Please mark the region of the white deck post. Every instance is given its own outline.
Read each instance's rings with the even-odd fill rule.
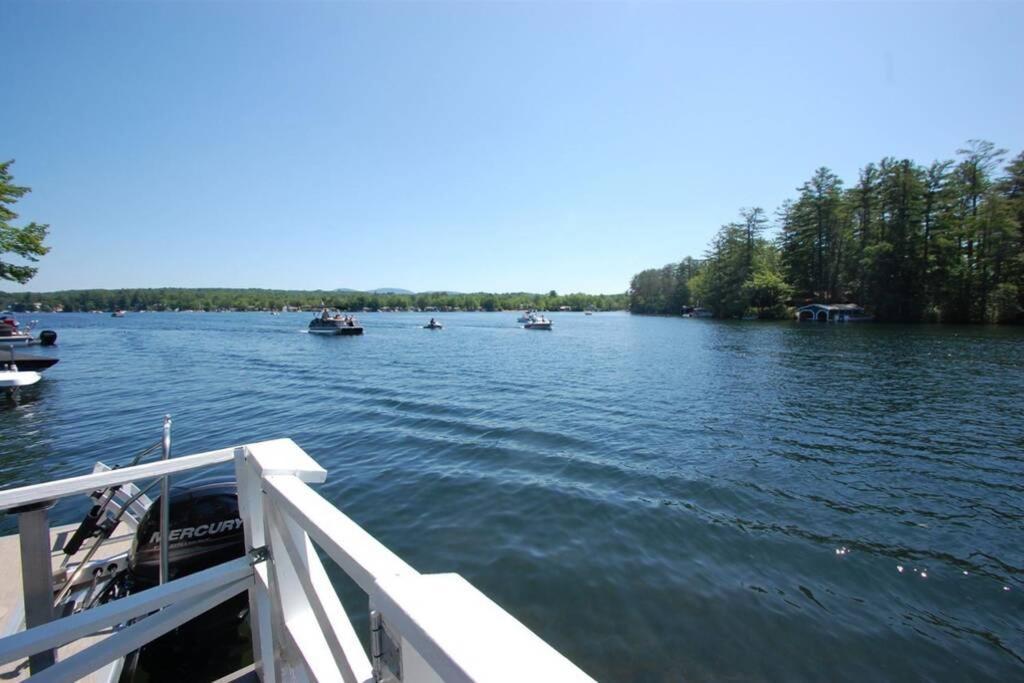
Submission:
[[[236,473],[238,478],[240,511],[243,517],[247,549],[264,548],[270,552],[268,528],[271,522],[265,515],[265,498],[262,479],[267,476],[281,474],[292,475],[303,481],[318,483],[326,479],[326,471],[289,439],[279,439],[244,446],[236,450]],[[279,589],[271,562],[260,562],[254,566],[255,584],[250,595],[251,620],[254,643],[254,659],[265,683],[275,683],[279,679],[281,661],[275,654],[275,642],[279,648],[287,642],[284,622],[278,595]]]
[[[274,640],[272,630],[271,602],[269,592],[269,574],[266,562],[254,563],[254,582],[248,593],[255,670],[264,683],[274,683],[278,680],[274,652]],[[263,495],[258,474],[247,464],[245,447],[237,447],[234,454],[240,516],[243,521],[243,529],[246,551],[252,557],[253,548],[265,548],[266,544],[263,514]]]
[[[293,520],[279,510],[268,505],[266,513],[269,518],[274,574],[279,590],[283,616],[288,630],[298,645],[301,655],[315,680],[331,680],[335,670],[345,683],[367,683],[373,681],[372,667],[307,533]],[[319,671],[331,671],[325,675]]]

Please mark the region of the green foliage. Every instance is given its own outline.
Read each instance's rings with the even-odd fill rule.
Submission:
[[[989,313],[991,319],[1000,323],[1008,323],[1019,322],[1024,313],[1024,309],[1020,302],[1020,295],[1019,288],[1014,284],[1005,282],[999,284],[994,290],[991,302],[992,309]]]
[[[0,163],[0,257],[6,254],[12,254],[31,263],[48,252],[49,248],[43,244],[49,225],[32,222],[20,228],[14,226],[10,223],[18,218],[18,214],[13,211],[13,207],[19,199],[29,192],[31,188],[14,185],[10,168],[15,161],[11,160]],[[30,265],[10,263],[0,259],[0,279],[9,280],[23,284],[29,281],[37,272],[37,268]]]
[[[628,294],[629,300],[629,308],[632,312],[654,314],[678,313],[684,305],[689,305],[691,298],[690,281],[699,270],[701,263],[688,257],[678,264],[670,264],[658,269],[645,270],[633,277]]]
[[[736,317],[754,312],[760,317],[784,316],[786,303],[796,305],[811,301],[861,303],[882,320],[964,322],[1021,322],[1024,305],[1024,152],[1013,159],[999,178],[998,170],[1006,152],[985,141],[972,140],[958,152],[959,161],[939,160],[925,167],[906,159],[885,158],[862,169],[854,186],[846,190],[840,178],[827,168],[819,168],[778,211],[778,242],[770,243],[759,236],[766,223],[759,209],[743,209],[740,222],[724,226],[713,239],[701,268],[688,278],[685,290],[667,276],[672,266],[635,276],[630,291],[630,310],[637,312],[679,313],[678,301],[668,296],[673,287],[688,294],[684,304],[709,307],[717,317]]]
[[[484,310],[488,311],[536,309],[552,310],[564,306],[576,311],[592,308],[601,311],[626,309],[626,295],[594,295],[578,293],[554,296],[528,293],[488,293],[454,294],[435,292],[412,294],[384,294],[317,290],[307,291],[252,289],[214,289],[152,288],[154,289],[74,290],[40,293],[0,293],[0,303],[16,310],[27,310],[38,302],[43,308],[70,311],[81,311],[125,309],[130,310],[269,310],[289,307],[313,309],[323,305],[350,311],[390,309],[433,308],[440,310]]]
[[[639,313],[678,314],[685,305],[709,308],[716,317],[742,317],[752,313],[762,317],[776,317],[785,315],[785,302],[792,292],[780,269],[780,258],[776,247],[760,236],[767,221],[761,208],[741,210],[741,221],[723,226],[717,234],[703,261],[687,258],[679,263],[641,272],[633,278],[629,292],[631,311]]]
[[[743,296],[757,312],[758,317],[767,318],[780,318],[786,316],[785,304],[792,295],[792,289],[778,269],[760,265],[744,284],[743,289]]]

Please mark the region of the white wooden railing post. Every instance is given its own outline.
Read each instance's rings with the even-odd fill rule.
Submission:
[[[347,683],[366,683],[374,681],[372,667],[307,533],[293,520],[280,510],[268,504],[265,514],[270,520],[269,529],[275,579],[280,590],[283,617],[289,632],[313,680],[341,680]]]
[[[272,626],[269,572],[266,561],[254,563],[254,583],[248,592],[253,653],[256,672],[264,683],[274,683],[278,680]],[[247,451],[245,447],[237,447],[234,454],[240,516],[243,521],[243,528],[246,551],[250,557],[255,557],[253,550],[259,552],[266,549],[265,526],[263,516],[263,495],[259,475],[247,461]]]
[[[256,667],[265,682],[275,683],[280,677],[282,660],[276,656],[287,643],[284,614],[280,596],[280,580],[275,573],[269,527],[272,523],[265,514],[263,478],[274,475],[292,475],[304,482],[319,483],[326,479],[326,471],[289,439],[279,439],[244,446],[236,454],[236,471],[238,475],[240,510],[246,537],[247,549],[262,549],[271,555],[271,561],[255,565],[255,595],[251,595],[251,618],[254,642],[254,658],[258,660]]]

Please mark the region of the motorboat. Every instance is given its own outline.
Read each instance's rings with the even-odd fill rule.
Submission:
[[[352,315],[344,315],[336,311],[330,311],[325,308],[310,321],[308,328],[309,334],[328,335],[363,335],[363,328]]]
[[[290,439],[284,438],[170,458],[170,418],[165,418],[163,438],[118,468],[96,462],[91,473],[0,491],[0,511],[17,520],[17,534],[0,538],[0,568],[9,586],[0,596],[0,677],[12,679],[116,681],[153,680],[152,671],[167,680],[289,681],[293,680],[431,683],[454,681],[550,681],[592,683],[593,679],[464,578],[456,573],[421,573],[372,536],[313,488],[327,480],[328,472]],[[366,598],[368,647],[362,642],[331,580],[339,574]],[[51,527],[49,510],[59,498],[64,511],[73,498],[82,498],[82,523]],[[251,647],[251,664],[236,663],[224,653]],[[163,457],[142,460],[158,449]],[[229,477],[210,474],[230,468]]]
[[[443,329],[443,324],[438,321],[431,319],[429,323],[423,326],[423,329],[427,329],[438,330]]]
[[[31,333],[31,324],[22,329],[16,319],[9,315],[4,315],[0,320],[0,344],[13,345],[27,345],[36,343],[36,339]]]
[[[51,330],[42,330],[37,338],[31,332],[36,321],[31,322],[23,329],[11,314],[5,314],[0,317],[0,350],[7,346],[22,346],[38,344],[44,346],[51,346],[55,344],[57,339],[57,333]]]
[[[126,311],[122,309],[118,309],[111,313],[111,317],[117,318],[121,318],[125,317],[126,313]]]
[[[29,386],[36,383],[42,378],[38,372],[29,370],[20,370],[15,366],[9,366],[5,369],[0,369],[0,389],[15,391],[24,386]]]
[[[552,321],[541,315],[539,316],[535,316],[528,322],[524,326],[525,329],[540,330],[552,330]]]
[[[51,367],[57,363],[60,359],[15,352],[14,347],[0,344],[0,370],[9,370],[15,367],[22,371],[29,371],[40,372]]]

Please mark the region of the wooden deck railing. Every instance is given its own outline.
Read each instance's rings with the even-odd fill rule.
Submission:
[[[267,683],[303,676],[313,681],[356,683],[391,680],[413,683],[444,681],[587,681],[591,678],[457,574],[421,575],[309,486],[326,480],[326,471],[289,439],[279,439],[0,492],[0,510],[28,506],[109,486],[193,470],[234,460],[247,556],[113,602],[0,639],[0,663],[14,661],[136,618],[134,623],[78,653],[37,673],[33,681],[75,680],[97,670],[242,591],[248,591],[256,672]],[[367,594],[371,611],[371,652],[365,652],[318,555],[317,546]]]

